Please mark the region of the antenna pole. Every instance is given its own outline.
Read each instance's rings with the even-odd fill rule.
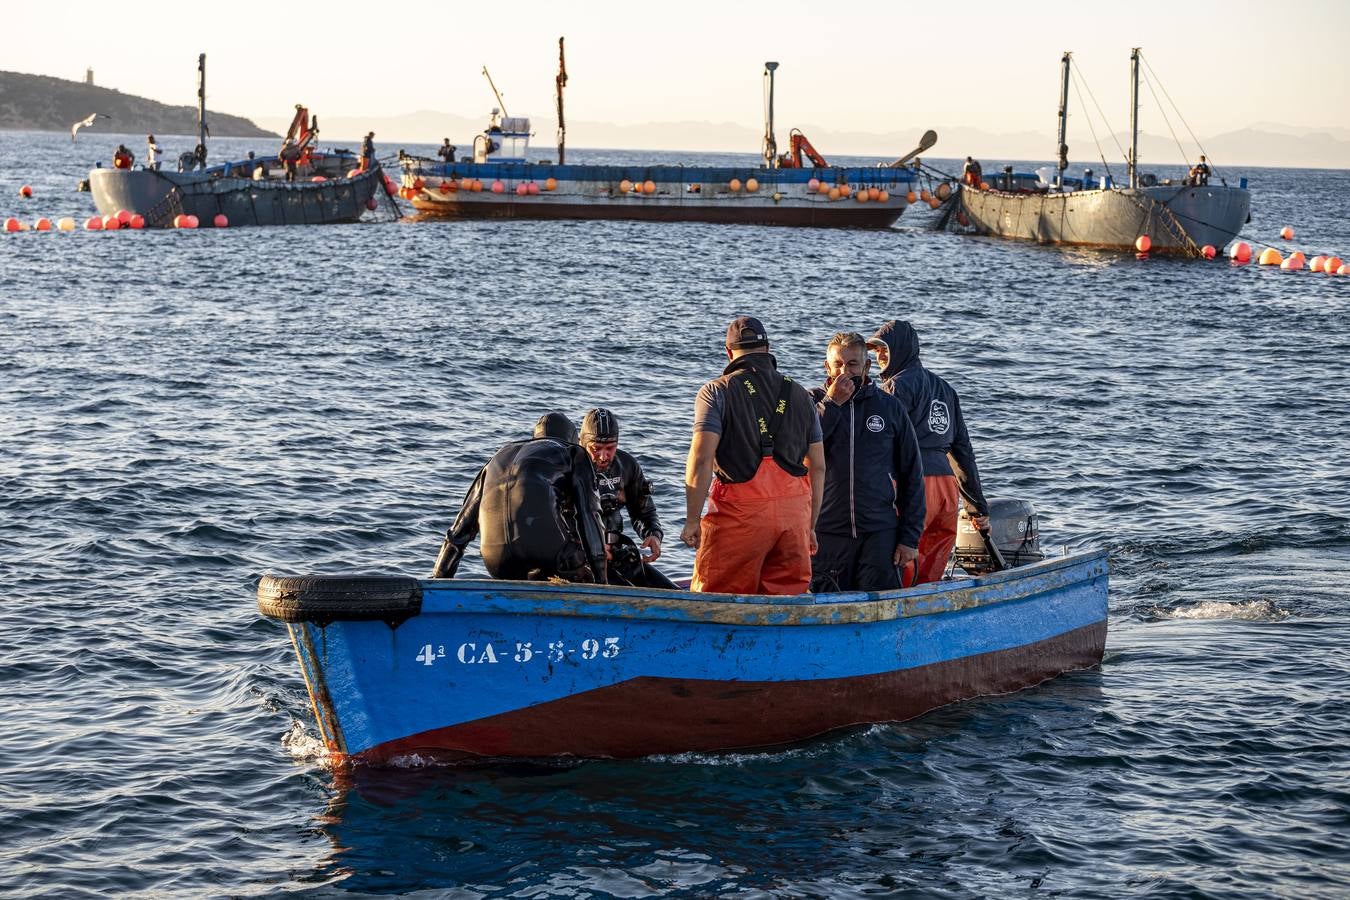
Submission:
[[[1139,66],[1140,48],[1133,48],[1131,55],[1131,143],[1129,162],[1129,186],[1133,189],[1138,187],[1139,176],[1137,163],[1138,155]]]
[[[558,161],[559,165],[565,164],[565,134],[566,130],[564,115],[564,91],[567,81],[564,52],[564,37],[560,37],[558,42],[559,48],[559,70],[555,80],[558,124],[557,141]]]
[[[1058,169],[1055,181],[1056,188],[1063,189],[1063,173],[1068,167],[1066,138],[1067,134],[1067,119],[1068,97],[1070,78],[1071,52],[1067,51],[1062,56],[1062,78],[1061,93],[1058,112],[1058,145],[1057,149],[1058,163]]]
[[[199,144],[205,148],[208,129],[206,123],[206,111],[205,64],[206,56],[203,52],[199,57],[199,63],[198,67],[199,73],[197,94],[198,98]]]
[[[773,168],[777,157],[776,140],[774,134],[774,73],[780,63],[768,60],[765,64],[765,73],[769,79],[766,130],[764,142],[764,155],[766,168]]]
[[[492,79],[485,65],[483,65],[482,74],[486,77],[502,112],[503,117],[509,116],[503,100]]]

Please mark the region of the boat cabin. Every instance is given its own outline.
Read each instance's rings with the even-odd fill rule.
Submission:
[[[528,117],[500,117],[498,109],[494,108],[491,114],[489,126],[484,133],[475,137],[473,149],[473,162],[478,163],[494,162],[501,163],[525,163],[530,137],[530,121]]]

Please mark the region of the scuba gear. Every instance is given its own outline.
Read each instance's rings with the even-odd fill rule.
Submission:
[[[603,443],[612,441],[617,442],[619,438],[619,431],[616,417],[606,408],[594,408],[585,413],[580,430],[580,442],[584,445],[592,442]]]

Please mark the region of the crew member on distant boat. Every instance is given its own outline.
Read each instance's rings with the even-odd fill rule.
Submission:
[[[481,534],[480,549],[485,567],[493,578],[542,581],[557,576],[576,582],[603,583],[607,581],[605,536],[596,486],[596,474],[588,453],[578,445],[576,428],[564,414],[552,411],[539,419],[532,439],[512,442],[500,449],[478,473],[442,546],[431,577],[453,578],[468,544]]]
[[[130,170],[134,164],[134,154],[123,144],[119,144],[114,153],[113,158],[113,162],[114,168],[122,170]]]
[[[965,495],[970,517],[978,529],[987,527],[988,507],[981,487],[975,458],[961,410],[958,394],[947,381],[926,369],[920,361],[920,347],[916,332],[908,322],[892,320],[882,325],[867,342],[877,352],[881,389],[894,395],[907,410],[918,441],[924,470],[926,516],[915,565],[905,573],[905,586],[940,581],[955,542],[958,512],[958,494]]]
[[[967,156],[962,173],[962,182],[973,187],[978,188],[982,181],[982,168],[981,164],[970,156]]]
[[[161,152],[161,148],[157,145],[154,134],[147,135],[147,145],[146,168],[154,171],[158,171],[161,165],[159,161],[159,156]]]
[[[363,172],[370,170],[375,161],[374,132],[372,131],[365,136],[362,146],[359,169]]]
[[[454,163],[457,150],[457,146],[451,145],[448,138],[443,138],[443,144],[437,151],[437,155],[446,163]]]
[[[619,428],[615,415],[606,408],[594,408],[585,413],[580,430],[580,443],[590,457],[596,471],[602,516],[611,553],[608,569],[610,583],[674,589],[675,584],[649,564],[660,558],[664,533],[658,517],[650,483],[637,460],[629,453],[619,449]],[[647,556],[640,556],[632,552],[633,545],[624,537],[622,511],[626,509]]]
[[[778,372],[763,323],[753,316],[739,316],[728,327],[725,344],[729,363],[720,377],[702,385],[696,399],[693,435],[686,465],[686,523],[680,536],[686,545],[697,549],[691,591],[792,595],[805,592],[811,580],[811,556],[817,551],[815,529],[823,495],[825,467],[820,421],[806,390]]]
[[[1187,179],[1187,184],[1193,186],[1208,186],[1211,173],[1211,168],[1207,163],[1205,155],[1201,155],[1197,164],[1190,168]]]
[[[301,155],[301,151],[292,138],[287,137],[283,142],[283,146],[278,156],[285,169],[285,181],[294,182],[297,176],[299,159]]]
[[[837,332],[826,347],[826,387],[812,390],[822,430],[826,472],[823,501],[817,527],[818,549],[812,560],[811,592],[892,590],[902,587],[901,569],[916,559],[925,520],[925,485],[919,447],[906,410],[895,397],[880,390],[868,376],[870,361],[866,339],[857,332]]]

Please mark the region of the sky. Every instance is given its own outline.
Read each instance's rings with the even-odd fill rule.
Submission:
[[[962,125],[994,132],[1054,131],[1061,53],[1068,49],[1115,130],[1128,128],[1128,53],[1137,45],[1196,133],[1211,136],[1262,122],[1345,129],[1350,63],[1344,44],[1350,8],[1334,0],[1281,4],[1197,0],[1103,5],[1008,3],[798,2],[743,4],[703,0],[668,3],[597,2],[389,5],[328,0],[321,4],[176,4],[111,11],[105,0],[6,3],[0,69],[83,80],[86,65],[94,67],[96,84],[174,104],[195,104],[195,55],[208,54],[208,105],[214,110],[251,117],[288,115],[299,101],[321,116],[394,115],[424,110],[481,117],[496,103],[480,70],[487,65],[512,115],[530,115],[536,128],[551,128],[558,36],[567,38],[566,119],[630,125],[693,120],[763,127],[762,63],[778,60],[775,117],[780,139],[794,125],[869,132]],[[1140,127],[1162,132],[1164,124],[1145,115]]]

